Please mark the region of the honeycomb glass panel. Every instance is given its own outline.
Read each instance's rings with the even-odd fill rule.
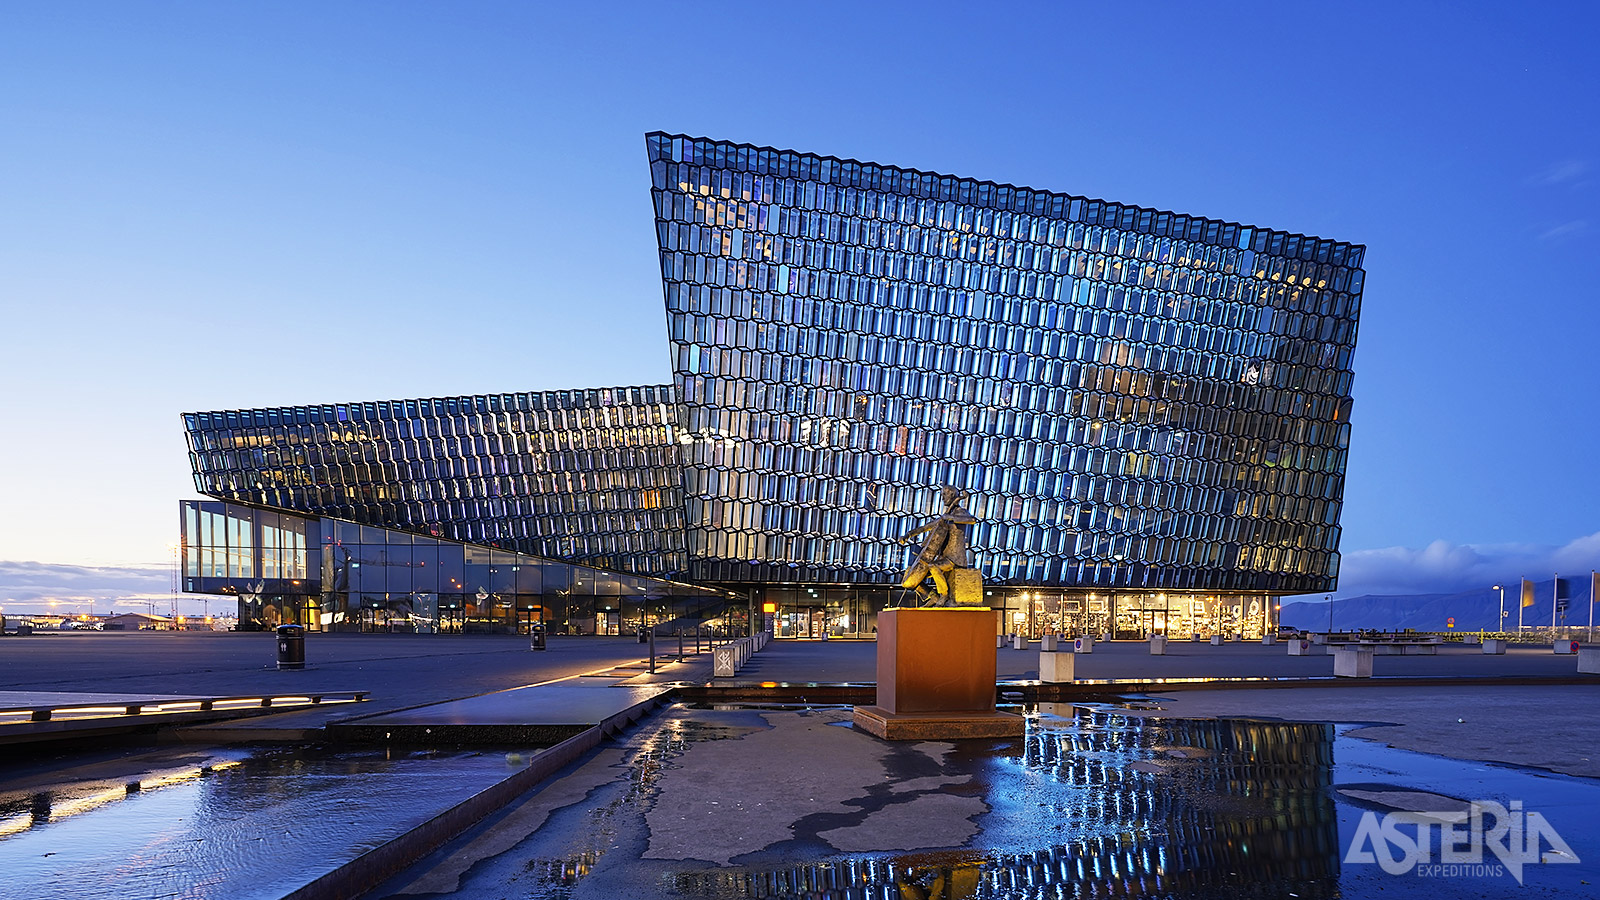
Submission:
[[[759,547],[785,566],[785,581],[885,582],[907,555],[894,541],[927,515],[933,486],[954,482],[1005,502],[973,501],[986,512],[971,538],[987,583],[1091,583],[1132,587],[1182,583],[1193,588],[1288,593],[1331,589],[1333,565],[1311,571],[1282,548],[1307,544],[1313,530],[1336,523],[1337,503],[1318,509],[1282,502],[1272,486],[1311,471],[1326,473],[1328,500],[1341,497],[1349,379],[1361,279],[1358,247],[1196,217],[844,160],[657,134],[649,136],[659,235],[699,234],[699,241],[661,243],[675,383],[681,391],[690,576],[753,581],[772,580]],[[1097,566],[1042,565],[1063,543],[1051,529],[1085,525],[1104,538],[1079,534],[1075,550]],[[676,335],[710,334],[718,351],[706,352]],[[840,472],[863,473],[868,491],[843,488]],[[752,477],[776,487],[753,495],[742,488]],[[728,515],[733,500],[751,504],[748,514]],[[1315,248],[1316,265],[1300,258],[1301,247]],[[1086,456],[1061,442],[1097,448]],[[1131,497],[1152,510],[1134,515]]]

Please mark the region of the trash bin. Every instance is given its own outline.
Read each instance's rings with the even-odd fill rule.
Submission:
[[[547,650],[546,637],[546,626],[542,623],[533,623],[530,627],[530,644],[529,646],[530,650]]]
[[[303,669],[305,665],[305,628],[300,625],[283,625],[276,628],[278,646],[277,655],[277,669]]]

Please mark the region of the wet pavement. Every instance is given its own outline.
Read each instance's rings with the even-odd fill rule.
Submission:
[[[368,713],[458,699],[635,663],[646,649],[632,638],[551,637],[546,651],[530,651],[526,636],[466,635],[310,634],[306,642],[307,667],[302,670],[277,670],[275,636],[269,633],[199,632],[62,632],[0,638],[0,689],[45,692],[96,692],[249,696],[262,693],[370,691]]]
[[[1373,685],[1356,688],[1332,686],[1298,686],[1291,689],[1245,689],[1185,691],[1160,695],[1153,703],[1165,712],[1139,713],[1191,717],[1242,717],[1363,724],[1349,733],[1353,736],[1402,748],[1463,759],[1539,769],[1600,779],[1600,684],[1588,685],[1444,685],[1428,688]]]
[[[1592,714],[1600,684],[1470,685],[1446,681],[1434,687],[1305,685],[1267,690],[1186,690],[1109,705],[1041,704],[1021,741],[883,743],[849,728],[849,707],[671,707],[596,749],[456,841],[380,887],[373,897],[602,897],[1369,897],[1593,895],[1600,849],[1585,832],[1600,801],[1596,780],[1553,774],[1595,775],[1600,724]],[[0,871],[0,897],[279,897],[527,768],[534,752],[514,743],[497,748],[437,750],[228,747],[61,749],[53,759],[0,755]],[[375,689],[378,712],[539,683],[550,686],[504,696],[615,693],[627,707],[638,685],[710,681],[708,657],[645,672],[634,641],[570,639],[534,654],[517,640],[324,635],[312,670],[279,674],[254,659],[258,635],[117,635],[5,644],[0,684],[33,690],[130,689],[180,693],[202,684],[238,689],[281,682]],[[1525,889],[1505,869],[1388,874],[1378,863],[1345,860],[1369,813],[1423,809],[1450,816],[1474,799],[1537,810],[1583,863],[1525,866]],[[1198,645],[1152,659],[1143,644],[1112,644],[1078,660],[1083,677],[1154,678],[1321,675],[1328,657],[1286,658],[1282,647]],[[871,681],[873,643],[772,643],[731,683]],[[1420,673],[1462,677],[1566,675],[1573,661],[1531,648],[1500,658],[1447,647],[1439,657],[1385,659]],[[1038,652],[997,650],[1001,679],[1029,678]],[[290,713],[278,718],[315,729],[328,714]],[[493,698],[408,714],[434,719]],[[222,734],[189,728],[189,740]],[[86,673],[60,664],[82,659]]]
[[[172,749],[86,760],[69,769],[13,779],[0,798],[0,896],[23,898],[103,898],[162,897],[275,900],[396,837],[523,767],[531,753],[456,751],[329,750],[318,748],[228,748],[203,750]]]
[[[889,743],[850,729],[848,708],[669,708],[614,747],[604,749],[373,893],[382,897],[610,898],[619,896],[726,898],[1322,897],[1584,896],[1600,881],[1600,843],[1588,832],[1600,785],[1591,780],[1448,759],[1361,741],[1328,724],[1146,717],[1111,706],[1046,705],[1030,712],[1028,734],[1018,741]],[[1365,815],[1473,801],[1518,802],[1543,814],[1581,863],[1522,866],[1525,889],[1502,867],[1439,876],[1420,866],[1401,875],[1345,858]]]

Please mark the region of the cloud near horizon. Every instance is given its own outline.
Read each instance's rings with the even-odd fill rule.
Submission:
[[[1397,547],[1352,551],[1343,556],[1337,597],[1431,593],[1449,593],[1516,583],[1521,577],[1540,582],[1559,574],[1567,576],[1587,575],[1591,570],[1600,569],[1600,531],[1558,546],[1525,544],[1471,545],[1435,541],[1422,548]]]
[[[173,593],[173,573],[170,565],[134,566],[89,566],[21,561],[0,561],[0,607],[11,613],[76,613],[117,609],[143,609],[153,600],[160,610],[169,608]],[[197,600],[198,596],[179,594],[179,600]]]

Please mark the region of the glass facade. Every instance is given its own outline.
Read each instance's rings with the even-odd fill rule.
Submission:
[[[627,574],[478,545],[466,544],[332,518],[295,515],[220,501],[183,501],[180,505],[184,591],[238,596],[240,622],[261,629],[289,623],[331,631],[516,632],[540,621],[556,634],[634,634],[641,626],[686,627],[705,622],[742,633],[748,602],[744,596],[655,578]]]
[[[550,599],[556,563],[724,586],[779,604],[779,633],[869,636],[912,552],[897,539],[931,517],[941,484],[968,490],[974,561],[1009,632],[1258,634],[1273,627],[1277,596],[1335,589],[1364,251],[1359,245],[1100,200],[817,155],[657,133],[647,136],[672,374],[671,385],[234,410],[184,415],[197,490],[250,511],[248,517],[186,504],[190,578],[275,584],[310,578],[362,598],[359,609],[401,610],[411,594],[459,595],[465,611],[480,589],[431,582],[426,590],[393,582],[446,544],[468,544],[459,566],[483,565],[510,579],[496,554],[537,556],[539,589],[482,588],[491,595]],[[588,617],[600,631],[635,614],[591,604],[560,614],[573,630]],[[341,529],[377,529],[394,538],[359,542]]]
[[[1329,590],[1335,585],[1363,248],[1345,243],[1066,195],[842,159],[657,133],[647,136],[683,448],[686,542],[692,578],[721,582],[884,582],[904,567],[907,551],[894,540],[930,514],[941,483],[971,490],[977,564],[990,584],[1288,593]]]
[[[681,479],[676,460],[673,388],[652,386],[304,406],[186,414],[184,418],[197,491],[213,497],[343,519],[457,541],[477,543],[635,573],[659,575],[683,571]]]

